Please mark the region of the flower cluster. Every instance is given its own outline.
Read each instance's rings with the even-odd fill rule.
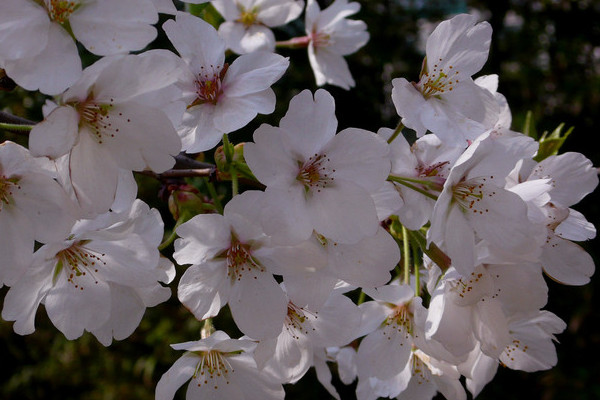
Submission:
[[[175,9],[170,1],[131,0],[65,1],[5,0],[0,7],[0,64],[6,74],[22,87],[56,96],[44,106],[44,119],[30,128],[28,148],[6,140],[0,147],[0,283],[9,287],[1,314],[21,335],[34,333],[37,308],[43,303],[51,321],[69,340],[90,332],[104,345],[127,338],[137,327],[146,309],[169,299],[176,264],[186,267],[177,285],[177,298],[204,327],[199,340],[172,346],[186,353],[159,379],[155,398],[169,400],[188,380],[187,398],[284,399],[283,384],[296,383],[313,366],[322,385],[338,400],[328,363],[335,363],[343,384],[357,380],[356,398],[431,399],[437,392],[452,400],[476,396],[493,378],[499,365],[532,373],[556,365],[555,338],[567,325],[545,308],[549,294],[543,275],[567,285],[586,285],[595,270],[592,258],[576,243],[595,237],[595,227],[572,207],[598,186],[597,170],[583,154],[549,152],[533,139],[512,129],[507,101],[497,90],[498,76],[473,77],[487,60],[492,27],[465,13],[439,24],[427,41],[426,55],[418,82],[396,77],[391,96],[401,122],[394,130],[338,129],[333,95],[323,89],[302,91],[292,98],[278,126],[263,124],[254,131],[253,141],[233,146],[228,135],[244,127],[258,115],[275,111],[275,85],[291,64],[289,59],[275,53],[276,46],[306,47],[317,85],[355,86],[344,57],[363,46],[369,38],[364,22],[346,18],[359,11],[359,3],[337,0],[322,11],[315,0],[306,0],[304,36],[277,43],[272,28],[299,18],[305,2],[293,0],[213,0],[212,5],[225,19],[218,29],[198,17]],[[177,224],[165,242],[161,214],[138,199],[134,172],[160,179],[212,175],[232,182],[231,196],[204,199],[190,181],[172,188],[169,205]],[[158,12],[173,14],[161,27],[176,52],[159,48],[132,55],[155,38]],[[243,337],[236,339],[213,326],[225,306]],[[84,69],[71,36],[101,59]],[[188,155],[214,150],[215,165],[207,167]],[[402,134],[404,127],[417,132],[411,143]],[[158,251],[173,245],[172,261]],[[260,189],[240,190],[241,179]],[[225,50],[239,54],[230,64]]]

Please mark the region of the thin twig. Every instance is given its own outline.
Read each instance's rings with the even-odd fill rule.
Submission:
[[[176,163],[173,169],[210,169],[216,166],[210,163],[201,162],[194,159],[189,156],[184,152],[183,152],[176,156],[175,157]]]
[[[13,124],[24,125],[34,125],[37,123],[36,122],[20,117],[1,111],[0,112],[0,122],[4,122]]]
[[[156,173],[152,171],[139,171],[140,174],[148,176],[153,177],[159,180],[167,178],[172,178],[195,177],[209,177],[214,168],[205,168],[203,169],[174,169],[168,170],[162,173]]]

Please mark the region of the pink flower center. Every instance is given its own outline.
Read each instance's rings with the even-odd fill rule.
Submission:
[[[312,156],[305,162],[303,164],[299,163],[299,171],[296,179],[303,184],[307,192],[313,189],[319,192],[324,188],[333,183],[334,179],[331,175],[335,173],[335,169],[329,169],[327,164],[330,160],[326,154],[315,154]]]
[[[188,109],[199,104],[211,103],[216,105],[220,96],[222,95],[223,91],[222,82],[228,69],[228,65],[227,63],[222,66],[215,67],[212,65],[207,69],[202,66],[201,68],[202,72],[198,76],[195,82],[196,88],[196,99],[187,107]]]
[[[263,272],[266,270],[252,257],[251,250],[251,246],[252,245],[240,242],[232,233],[232,237],[229,248],[225,249],[223,252],[216,256],[216,258],[225,258],[226,265],[228,270],[226,275],[233,281],[239,281],[245,273],[249,273],[253,270]]]
[[[331,45],[331,36],[328,34],[321,32],[314,32],[310,35],[310,39],[312,39],[313,45],[316,48],[323,47],[327,47]]]

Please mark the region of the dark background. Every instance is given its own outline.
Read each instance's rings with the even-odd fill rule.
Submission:
[[[500,80],[499,91],[506,96],[513,112],[513,129],[520,131],[527,111],[533,112],[538,132],[553,130],[560,122],[575,128],[562,150],[583,152],[597,167],[600,163],[597,139],[600,127],[600,1],[500,1],[451,1],[361,0],[362,10],[353,18],[365,20],[372,38],[362,50],[347,58],[357,86],[349,92],[330,86],[325,87],[335,96],[340,129],[351,126],[375,131],[382,126],[393,127],[399,122],[391,101],[391,80],[398,76],[417,81],[423,55],[419,45],[424,42],[419,32],[454,13],[473,12],[491,23],[494,30],[489,60],[480,74],[499,74]],[[35,334],[23,337],[12,333],[12,323],[0,321],[0,399],[152,399],[157,380],[182,353],[170,349],[169,344],[198,339],[200,324],[174,299],[148,310],[140,326],[130,338],[104,349],[89,333],[75,341],[68,341],[49,323],[42,306],[38,313]],[[594,400],[600,398],[600,315],[598,298],[600,279],[593,277],[591,283],[583,287],[566,287],[549,281],[550,297],[546,308],[567,322],[568,329],[558,337],[558,365],[551,370],[531,374],[500,368],[495,380],[484,389],[478,399]],[[261,116],[242,131],[231,136],[234,141],[248,140],[256,127],[263,122],[278,124],[290,98],[304,88],[316,89],[305,51],[287,50],[281,53],[291,57],[291,67],[275,88],[278,95],[278,107],[273,115]],[[17,90],[12,93],[0,93],[0,108],[34,120],[41,120],[39,106],[45,97]],[[297,384],[286,387],[287,399],[329,399],[311,372]],[[157,199],[158,183],[141,178],[140,196],[155,207],[160,207],[167,225],[173,223],[162,203]],[[597,192],[575,207],[597,226],[600,221]],[[276,30],[276,37],[281,40],[303,34],[303,22],[299,20],[284,29]],[[598,239],[582,245],[598,260]],[[353,399],[353,387],[340,388],[343,399]],[[22,138],[0,132],[0,138],[24,142]],[[160,37],[152,47],[165,46],[164,37]],[[0,289],[1,301],[7,288]],[[184,399],[184,389],[177,396]],[[323,7],[331,1],[320,1]]]

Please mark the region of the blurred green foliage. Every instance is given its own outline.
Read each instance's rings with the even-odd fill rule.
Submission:
[[[506,96],[513,112],[513,129],[523,128],[528,110],[533,114],[537,132],[552,131],[561,123],[576,129],[565,141],[562,151],[580,151],[599,166],[600,152],[592,142],[600,130],[600,34],[600,1],[540,0],[473,0],[465,1],[401,0],[363,0],[361,12],[354,17],[366,21],[372,38],[363,49],[347,58],[357,86],[349,92],[333,87],[326,87],[335,97],[340,129],[351,126],[375,131],[381,127],[393,127],[399,122],[391,100],[391,80],[398,76],[417,81],[422,61],[424,41],[435,24],[452,13],[473,12],[491,23],[494,30],[489,60],[481,74],[499,74],[499,91]],[[198,339],[201,325],[174,297],[169,302],[148,310],[141,324],[131,337],[106,348],[88,334],[75,341],[68,341],[49,322],[42,307],[38,310],[35,334],[23,337],[12,333],[12,323],[0,321],[0,399],[87,399],[92,400],[153,399],[155,383],[182,353],[171,349],[169,344]],[[529,374],[501,368],[495,380],[483,390],[478,399],[487,400],[504,399],[591,400],[600,398],[600,300],[600,279],[595,278],[586,287],[565,287],[549,281],[550,299],[547,308],[569,323],[567,331],[559,336],[558,364],[553,370]],[[291,58],[291,67],[275,88],[278,98],[277,110],[270,116],[260,116],[247,127],[231,136],[235,143],[250,139],[255,128],[262,122],[276,124],[286,111],[289,99],[304,88],[316,89],[305,51],[283,49],[282,54]],[[17,90],[11,93],[0,92],[0,106],[13,114],[39,121],[44,95]],[[287,399],[329,399],[312,371],[297,384],[286,386]],[[161,211],[168,229],[174,225],[164,202],[158,199],[160,185],[148,177],[139,177],[141,198]],[[597,226],[600,221],[598,195],[593,195],[575,207]],[[280,40],[305,34],[300,20],[275,31]],[[239,334],[225,313],[216,319],[215,326],[234,335]],[[353,387],[343,387],[335,380],[343,399],[354,399]],[[583,244],[598,263],[598,240]],[[24,137],[0,132],[0,138],[26,143]],[[168,46],[162,33],[153,45],[160,47]],[[0,299],[4,298],[7,288],[0,289]],[[178,279],[170,285],[175,294]],[[183,400],[185,391],[181,389],[177,397]],[[324,7],[332,1],[318,1]],[[185,268],[178,266],[178,277]]]

